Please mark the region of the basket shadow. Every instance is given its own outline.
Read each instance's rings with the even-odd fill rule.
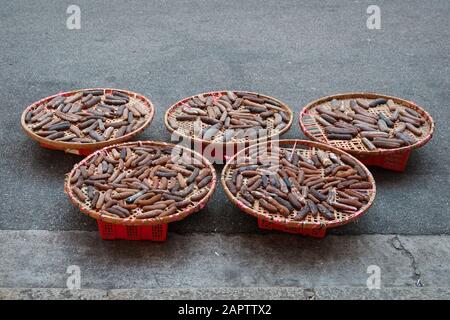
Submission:
[[[75,164],[83,159],[82,156],[66,153],[62,151],[46,149],[40,146],[36,143],[32,143],[29,141],[25,141],[20,149],[24,152],[19,152],[17,162],[20,159],[28,158],[28,168],[33,171],[34,174],[39,173],[40,175],[44,175],[48,177],[59,177],[64,181],[64,175],[70,171]]]

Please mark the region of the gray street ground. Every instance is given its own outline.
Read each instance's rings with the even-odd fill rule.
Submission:
[[[3,197],[0,207],[0,298],[91,297],[103,298],[132,297],[138,298],[209,297],[340,298],[450,297],[449,239],[450,229],[449,100],[450,4],[447,0],[418,1],[210,1],[4,1],[0,2],[0,94],[2,98],[0,124],[0,193]],[[43,149],[25,136],[20,127],[20,114],[26,106],[41,98],[61,91],[98,86],[128,89],[146,95],[157,106],[153,124],[137,139],[170,141],[170,135],[162,123],[165,110],[181,98],[202,92],[226,89],[240,89],[260,92],[279,98],[295,111],[295,122],[285,138],[305,138],[297,123],[300,108],[310,101],[325,95],[353,91],[372,91],[405,98],[425,107],[436,120],[437,129],[431,143],[412,153],[406,172],[401,174],[371,167],[378,186],[376,203],[358,222],[329,232],[333,236],[317,240],[259,231],[255,219],[230,205],[219,185],[208,207],[185,220],[171,224],[167,244],[99,241],[94,220],[83,215],[69,203],[63,191],[63,178],[80,157]],[[72,264],[79,265],[82,271],[82,292],[65,292],[66,267]],[[366,288],[368,265],[381,266],[383,290],[377,293]],[[81,30],[68,30],[66,9],[71,3],[81,7]],[[368,30],[366,7],[375,3],[381,8],[381,30]]]

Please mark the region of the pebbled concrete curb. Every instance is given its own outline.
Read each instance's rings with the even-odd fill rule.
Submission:
[[[162,289],[142,289],[138,290],[128,289],[105,290],[93,289],[67,290],[69,289],[29,288],[14,289],[8,288],[0,288],[0,300],[125,300],[217,300],[221,299],[232,300],[346,300],[364,299],[362,300],[397,299],[419,300],[428,299],[450,299],[450,288],[407,288],[403,287],[385,288],[378,290],[370,290],[366,288],[344,287],[321,287],[312,289],[292,288],[287,287],[273,288],[200,288]]]

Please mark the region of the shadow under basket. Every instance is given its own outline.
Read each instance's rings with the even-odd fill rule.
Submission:
[[[391,154],[371,156],[359,155],[353,155],[364,164],[368,166],[377,166],[389,170],[401,172],[405,171],[410,154],[412,150],[410,149],[405,151],[392,153]]]
[[[63,151],[67,153],[83,156],[87,156],[96,151],[96,149],[65,149],[63,150],[59,148],[43,143],[40,143],[40,146],[43,148],[52,150]]]
[[[168,228],[168,224],[163,224],[144,226],[135,226],[115,224],[109,223],[99,220],[97,220],[100,235],[103,240],[117,240],[121,239],[126,240],[147,240],[151,241],[162,242],[166,241]]]
[[[311,237],[320,238],[324,238],[326,234],[326,229],[327,229],[324,225],[316,228],[305,228],[301,226],[297,227],[292,227],[277,223],[268,221],[258,217],[258,226],[260,229],[269,230],[281,231],[282,232],[294,234],[298,234]]]

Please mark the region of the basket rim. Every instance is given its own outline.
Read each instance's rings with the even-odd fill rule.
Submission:
[[[98,150],[86,157],[75,165],[72,169],[66,176],[64,187],[64,191],[69,197],[70,202],[79,208],[81,212],[95,219],[108,223],[132,226],[146,226],[164,224],[181,220],[190,215],[204,208],[212,196],[216,187],[217,177],[215,169],[209,160],[198,153],[185,147],[169,143],[158,141],[135,141],[111,145]],[[189,151],[195,156],[199,156],[205,165],[211,169],[212,177],[211,182],[204,188],[209,188],[208,193],[199,201],[193,206],[171,215],[163,217],[159,217],[144,219],[136,219],[122,218],[103,215],[97,210],[90,209],[84,206],[84,204],[75,197],[70,186],[70,178],[78,168],[100,153],[116,147],[123,147],[126,146],[142,146],[179,147]]]
[[[129,90],[103,87],[96,87],[94,88],[85,88],[62,92],[43,98],[26,107],[21,116],[21,124],[22,128],[28,136],[39,143],[48,145],[60,150],[65,150],[69,149],[74,150],[93,150],[116,144],[130,140],[135,136],[143,132],[151,123],[155,114],[155,108],[150,99],[143,95]],[[148,118],[143,125],[139,128],[118,138],[110,139],[102,142],[86,143],[67,142],[50,140],[40,136],[33,132],[26,124],[25,119],[27,112],[34,107],[47,102],[58,96],[69,96],[77,93],[81,91],[89,91],[92,90],[104,90],[105,92],[119,91],[137,99],[142,100],[148,104],[149,114]]]
[[[340,93],[321,97],[307,104],[302,108],[298,118],[298,122],[301,130],[308,138],[316,142],[325,143],[313,136],[305,126],[303,122],[303,116],[312,108],[322,103],[335,99],[365,98],[368,99],[384,98],[399,102],[405,107],[418,110],[423,115],[430,126],[430,130],[427,135],[419,140],[414,144],[398,148],[388,149],[382,149],[378,148],[374,150],[356,150],[345,148],[338,148],[354,155],[369,156],[393,154],[407,152],[405,151],[416,149],[426,144],[433,136],[435,128],[435,122],[429,113],[422,107],[416,104],[415,102],[394,96],[386,95],[373,92],[347,92],[345,93]]]
[[[229,200],[242,211],[255,217],[276,224],[296,228],[301,227],[306,229],[321,228],[331,228],[347,224],[361,217],[372,205],[376,196],[376,184],[372,174],[363,163],[353,156],[342,150],[323,143],[313,141],[296,139],[285,139],[276,141],[281,148],[283,144],[294,144],[307,146],[310,148],[314,147],[321,150],[330,151],[337,154],[345,154],[351,157],[358,165],[362,167],[368,178],[368,182],[372,184],[371,194],[368,203],[359,209],[355,213],[348,215],[346,219],[341,221],[336,220],[319,222],[297,221],[282,217],[275,217],[268,213],[262,213],[246,206],[231,193],[225,183],[225,176],[229,168],[232,161],[242,153],[246,152],[249,148],[254,148],[260,145],[271,143],[271,141],[265,142],[245,148],[232,157],[223,168],[221,176],[221,184]]]
[[[272,99],[280,104],[288,113],[289,117],[289,121],[285,128],[281,129],[277,136],[280,136],[286,133],[291,127],[293,123],[294,119],[294,113],[290,107],[285,103],[274,97],[256,92],[243,90],[219,90],[217,91],[212,91],[200,93],[184,98],[171,105],[166,111],[164,117],[164,123],[167,129],[171,134],[175,133],[179,136],[183,138],[187,138],[194,142],[201,143],[204,145],[227,146],[234,146],[240,144],[239,142],[222,142],[210,141],[204,140],[200,138],[189,136],[185,134],[179,132],[170,126],[168,119],[170,114],[180,105],[199,95],[205,95],[224,94],[228,91],[236,92],[240,92],[257,95],[267,98]],[[244,142],[248,144],[253,142],[258,141],[258,139],[249,140]],[[264,138],[270,140],[277,135],[273,134],[270,136]]]

